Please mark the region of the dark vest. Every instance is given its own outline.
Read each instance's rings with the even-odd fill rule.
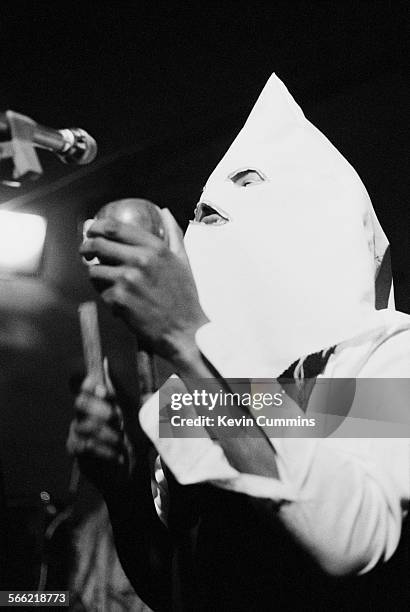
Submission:
[[[170,513],[170,526],[175,542],[174,573],[174,610],[202,612],[297,611],[353,610],[368,611],[393,609],[408,610],[410,606],[409,572],[410,550],[410,532],[408,519],[404,522],[403,535],[399,548],[391,560],[363,576],[338,579],[325,575],[310,556],[297,546],[278,521],[266,519],[258,504],[264,504],[265,500],[254,500],[248,496],[219,489],[210,485],[195,485],[182,487],[174,481],[171,485],[174,494],[179,492],[178,501],[174,507],[178,514]],[[275,509],[267,507],[270,518],[275,516]]]

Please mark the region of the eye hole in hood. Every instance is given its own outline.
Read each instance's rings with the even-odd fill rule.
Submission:
[[[236,171],[228,176],[229,180],[231,180],[236,186],[241,187],[246,187],[265,182],[267,180],[263,173],[253,168],[248,168]]]

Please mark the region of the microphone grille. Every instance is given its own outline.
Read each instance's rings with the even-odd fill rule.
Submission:
[[[94,138],[84,130],[80,128],[71,128],[67,129],[59,130],[67,142],[68,148],[60,153],[59,157],[66,163],[71,164],[85,165],[91,163],[96,157],[98,150],[97,144]]]

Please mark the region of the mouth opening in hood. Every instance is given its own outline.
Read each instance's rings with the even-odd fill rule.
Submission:
[[[228,215],[224,212],[209,204],[205,202],[200,202],[197,206],[195,210],[195,216],[194,220],[197,222],[206,224],[211,225],[219,225],[227,223],[230,220]]]

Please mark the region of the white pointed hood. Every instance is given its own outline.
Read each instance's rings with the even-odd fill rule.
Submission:
[[[281,81],[274,74],[268,81],[243,128],[206,183],[201,199],[230,219],[226,224],[216,226],[192,221],[186,233],[185,243],[204,310],[212,322],[222,330],[221,341],[226,343],[238,365],[234,376],[277,376],[294,360],[345,340],[376,324],[378,319],[375,307],[375,277],[388,243],[375,215],[368,195],[356,172],[337,150],[306,118]],[[265,179],[262,183],[241,187],[231,180],[235,173],[253,168]]]

